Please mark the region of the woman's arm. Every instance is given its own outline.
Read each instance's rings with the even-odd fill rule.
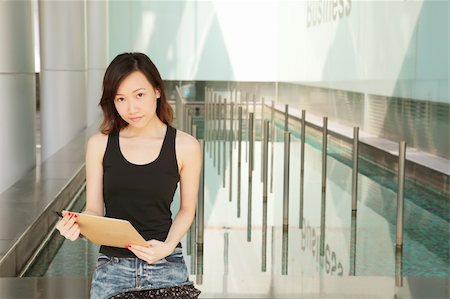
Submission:
[[[183,132],[178,131],[176,144],[177,150],[177,159],[180,166],[180,208],[172,224],[165,241],[152,240],[148,241],[150,247],[148,248],[130,244],[129,249],[138,257],[150,263],[157,261],[171,254],[177,245],[183,237],[189,228],[195,216],[196,206],[198,194],[199,182],[202,160],[201,147],[199,142],[193,137]]]
[[[101,133],[97,133],[90,138],[87,144],[86,155],[86,208],[83,213],[100,216],[104,216],[103,182],[103,159],[106,149],[108,136]]]
[[[189,135],[187,136],[191,137],[183,148],[181,169],[180,170],[180,208],[172,224],[171,228],[165,241],[173,250],[183,237],[189,228],[195,216],[196,207],[198,195],[200,173],[202,164],[201,147],[199,141]]]
[[[102,193],[103,169],[102,162],[107,142],[107,136],[100,133],[98,133],[91,137],[88,141],[86,152],[86,209],[84,213],[94,215],[103,216],[103,197]],[[64,237],[73,241],[79,238],[80,232],[79,226],[75,221],[77,214],[67,214],[57,223],[56,227]]]

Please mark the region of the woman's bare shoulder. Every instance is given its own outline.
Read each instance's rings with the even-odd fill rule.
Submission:
[[[100,132],[97,132],[88,139],[87,148],[88,152],[99,153],[97,154],[102,154],[105,152],[107,144],[108,139],[108,135],[106,135]]]
[[[183,150],[184,151],[195,151],[200,148],[200,144],[199,142],[196,138],[189,134],[185,132],[178,130],[177,129],[176,140],[176,147]]]

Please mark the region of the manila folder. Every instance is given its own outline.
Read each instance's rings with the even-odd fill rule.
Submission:
[[[96,244],[115,247],[126,248],[127,244],[131,244],[149,247],[149,245],[139,233],[131,224],[130,222],[126,220],[113,218],[90,215],[81,213],[71,212],[78,215],[75,221],[79,225],[81,234],[90,241]],[[63,211],[63,215],[64,215],[70,211]]]

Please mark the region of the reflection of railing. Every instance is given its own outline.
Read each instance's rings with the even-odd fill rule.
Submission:
[[[203,147],[209,152],[213,162],[213,166],[218,168],[218,175],[222,175],[222,186],[226,187],[226,150],[228,145],[229,151],[230,172],[229,181],[229,201],[232,201],[233,195],[232,185],[233,159],[234,134],[238,135],[238,154],[236,162],[238,166],[237,211],[237,217],[240,217],[241,179],[242,148],[243,120],[247,120],[247,128],[248,136],[245,141],[246,145],[246,158],[249,157],[248,166],[248,204],[247,227],[247,242],[252,241],[252,210],[254,165],[256,128],[255,116],[259,115],[261,146],[261,181],[263,185],[262,203],[263,207],[262,224],[262,253],[261,270],[266,272],[267,244],[267,202],[269,186],[268,178],[269,174],[269,151],[268,142],[272,141],[271,162],[273,158],[273,144],[276,138],[274,129],[275,117],[275,106],[273,101],[271,107],[266,106],[264,100],[257,102],[255,94],[251,97],[246,94],[244,103],[236,94],[235,98],[227,99],[217,92],[206,87],[204,106],[204,138]],[[301,118],[300,179],[299,228],[303,229],[304,217],[304,173],[306,133],[306,126],[322,130],[322,167],[320,235],[320,256],[323,257],[325,253],[326,204],[327,156],[327,146],[328,136],[335,133],[328,131],[328,118],[324,116],[321,128],[317,125],[306,122],[306,111],[302,109]],[[283,207],[282,266],[282,275],[288,275],[288,258],[289,196],[290,153],[289,106],[285,104],[284,119],[284,144],[283,195]],[[358,181],[359,137],[359,127],[353,128],[352,149],[352,189],[351,214],[350,275],[356,275],[356,240]],[[403,200],[405,153],[406,144],[401,143],[399,158],[397,241],[397,252],[396,268],[401,267],[401,257],[403,242]],[[189,116],[189,106],[179,93],[180,98],[177,102],[177,116],[179,123],[189,128],[192,120]],[[234,109],[238,109],[238,120],[237,133],[234,123]],[[201,228],[203,237],[203,217],[199,223],[197,218],[197,225]],[[273,161],[272,163],[270,175],[273,179]],[[203,250],[203,243],[196,248]],[[272,193],[272,180],[269,188]],[[197,275],[201,274],[197,266]],[[198,234],[196,242],[200,242]],[[204,201],[202,196],[198,201]],[[193,231],[200,232],[199,228]],[[401,277],[401,268],[398,272]],[[265,118],[270,114],[270,119]],[[187,118],[189,124],[185,124]],[[190,251],[195,254],[194,250]]]

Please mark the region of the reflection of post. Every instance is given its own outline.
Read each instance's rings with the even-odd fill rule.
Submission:
[[[354,126],[353,131],[353,146],[352,161],[353,159],[352,168],[352,211],[356,211],[357,209],[357,205],[358,183],[358,168],[359,140],[359,128]]]
[[[287,244],[288,237],[289,215],[289,174],[290,152],[290,133],[287,131],[285,131],[284,136],[284,164],[283,197],[283,227],[282,250],[282,275],[287,275],[288,269],[288,242]]]
[[[266,271],[267,253],[267,188],[267,182],[268,172],[267,170],[268,164],[267,154],[268,148],[269,121],[267,119],[264,123],[264,149],[263,172],[263,222],[262,226],[263,230],[262,235],[262,271],[264,272]]]
[[[349,275],[351,276],[355,276],[356,272],[356,243],[357,233],[356,235],[357,230],[356,223],[357,217],[356,211],[352,211],[351,222],[351,228],[350,249],[350,270]]]
[[[240,218],[241,212],[241,151],[242,131],[242,106],[239,106],[238,109],[238,168],[237,189],[237,217]]]
[[[254,137],[253,133],[254,119],[254,114],[250,112],[248,120],[249,121],[248,126],[249,153],[248,174],[249,179],[248,184],[248,200],[247,233],[247,241],[251,241],[252,218],[252,192],[253,170],[253,160],[254,152],[253,154],[254,149],[253,142]]]
[[[288,273],[288,255],[289,235],[288,226],[284,226],[283,224],[282,233],[282,275],[287,275]]]
[[[320,228],[321,232],[320,239],[320,256],[324,256],[325,229],[326,202],[326,183],[327,161],[327,137],[328,133],[327,128],[327,117],[323,117],[323,126],[322,159],[322,181],[321,204],[321,224]]]
[[[203,270],[203,261],[204,239],[204,217],[205,187],[205,171],[204,158],[203,159],[201,169],[199,185],[199,197],[197,206],[196,221],[196,241],[197,245],[196,264],[197,284],[202,284]],[[204,157],[205,151],[204,141],[200,140],[201,147],[202,151],[202,157]]]
[[[229,263],[229,235],[228,228],[225,228],[224,239],[224,250],[223,254],[224,258],[224,265],[223,284],[223,289],[222,293],[223,295],[227,294],[228,288],[228,283]]]
[[[398,287],[402,287],[403,285],[403,262],[402,264],[403,258],[403,247],[399,246],[396,246],[395,257],[395,285]]]

